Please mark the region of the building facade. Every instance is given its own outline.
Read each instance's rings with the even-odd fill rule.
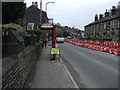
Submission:
[[[38,8],[38,3],[37,2],[32,2],[32,5],[26,9],[26,11],[23,19],[23,25],[26,29],[37,29],[38,28],[38,26],[40,23],[47,23],[48,21],[47,15],[46,12],[43,11]],[[41,20],[40,20],[40,12],[42,12],[42,14],[41,14]],[[41,21],[41,22],[40,22]]]
[[[97,14],[95,16],[95,21],[91,23],[89,23],[89,24],[85,26],[85,38],[99,38],[110,39],[114,39],[112,40],[116,39],[120,39],[120,3],[119,1],[118,6],[112,6],[112,9],[109,11],[105,10],[107,11],[103,14],[105,15],[101,14],[100,13],[99,18]]]

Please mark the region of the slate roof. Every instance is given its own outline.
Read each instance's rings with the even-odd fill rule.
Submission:
[[[103,17],[103,18],[93,22],[88,24],[89,25],[85,25],[87,26],[91,25],[96,24],[107,21],[117,18],[120,18],[120,14],[114,14],[116,15],[112,15],[107,17]]]

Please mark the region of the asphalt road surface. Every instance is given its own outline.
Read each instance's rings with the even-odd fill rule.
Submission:
[[[86,86],[79,86],[82,88],[87,88],[85,87],[90,88],[118,88],[118,57],[114,55],[103,52],[95,51],[96,50],[91,50],[89,49],[76,46],[73,45],[68,43],[63,43],[65,44],[57,44],[58,48],[59,46],[61,51],[61,56],[62,54],[71,65],[72,65],[79,75],[81,79],[80,82]],[[70,73],[72,73],[71,71]]]

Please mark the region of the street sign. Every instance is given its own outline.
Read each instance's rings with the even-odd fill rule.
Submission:
[[[34,27],[34,23],[28,23],[27,28],[28,30],[32,29],[33,31]]]
[[[50,30],[54,28],[54,26],[52,24],[48,23],[44,23],[38,27],[42,30]]]
[[[52,48],[50,52],[52,54],[60,54],[60,49],[58,48]]]
[[[48,22],[51,24],[53,24],[53,19],[51,18],[52,19],[48,19]]]

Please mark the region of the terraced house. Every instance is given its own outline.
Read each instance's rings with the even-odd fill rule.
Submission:
[[[109,11],[105,10],[107,11],[103,14],[105,15],[101,14],[100,13],[99,18],[97,14],[95,16],[95,21],[91,23],[89,23],[89,24],[85,26],[85,37],[88,38],[99,38],[110,39],[114,39],[112,40],[116,39],[120,39],[120,1],[117,6],[112,6],[112,9]]]

